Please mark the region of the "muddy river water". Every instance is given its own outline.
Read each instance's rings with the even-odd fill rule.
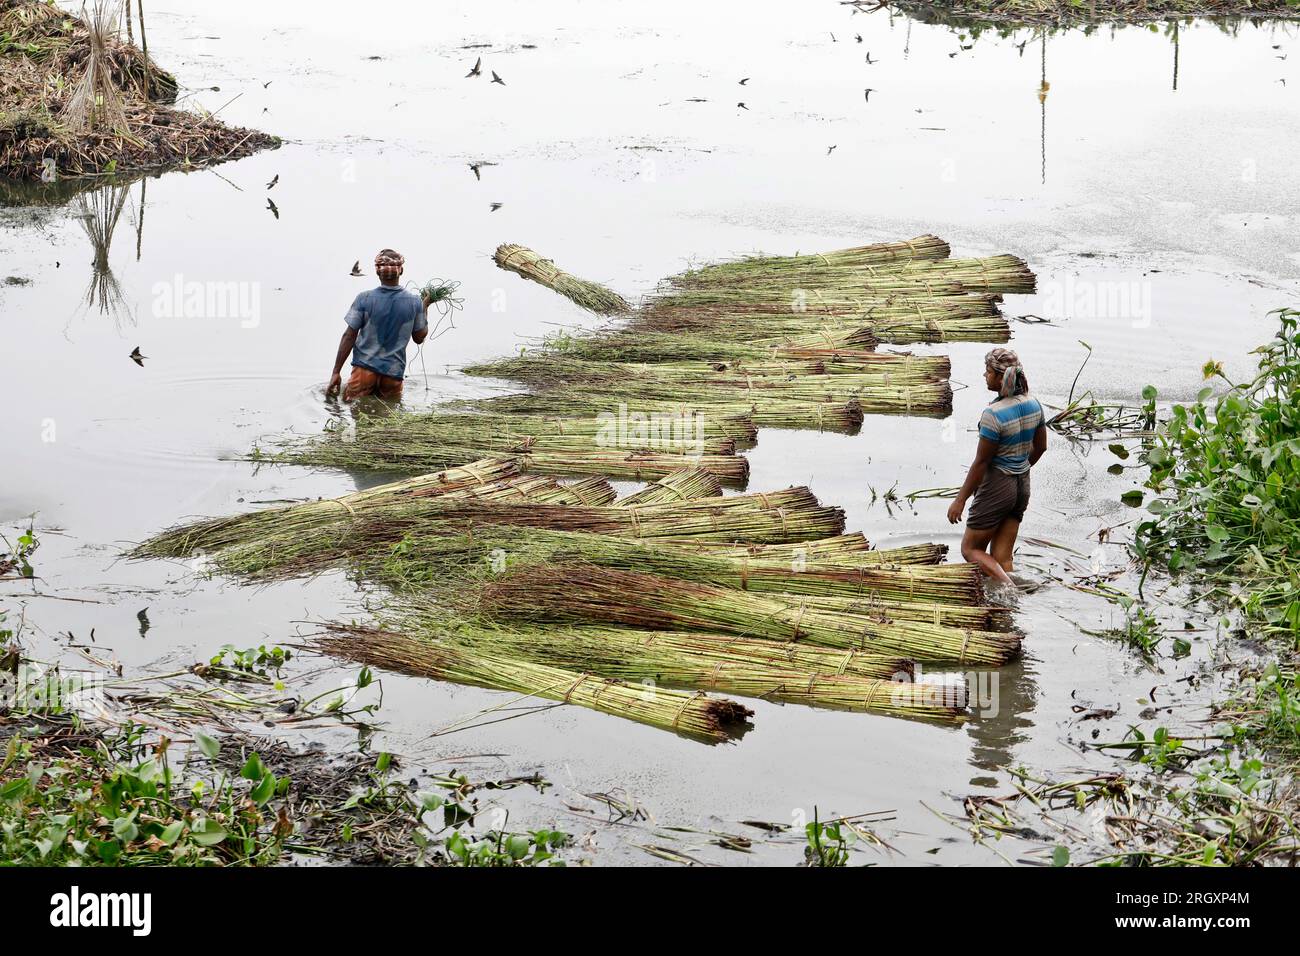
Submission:
[[[36,587],[4,584],[0,601],[37,652],[53,657],[71,632],[134,672],[181,667],[222,647],[289,642],[307,621],[364,616],[364,597],[341,575],[251,589],[194,576],[185,564],[123,562],[121,548],[187,516],[232,513],[269,501],[340,494],[374,478],[232,462],[261,436],[320,430],[330,417],[321,394],[349,300],[370,281],[347,274],[385,245],[404,251],[411,278],[456,277],[467,307],[410,370],[408,405],[485,392],[494,385],[458,375],[458,365],[518,350],[539,334],[591,321],[557,295],[494,268],[489,255],[500,241],[524,242],[575,272],[636,296],[688,264],[751,252],[817,251],[935,232],[960,255],[1018,253],[1039,273],[1040,293],[1007,298],[1007,314],[1051,320],[1013,323],[1016,347],[1040,398],[1062,405],[1089,343],[1094,353],[1078,384],[1104,401],[1136,402],[1144,384],[1157,383],[1163,401],[1192,398],[1208,357],[1240,376],[1275,326],[1268,311],[1300,302],[1300,193],[1293,171],[1300,134],[1300,33],[1294,25],[1208,23],[1040,34],[963,31],[825,2],[395,2],[369,12],[333,1],[200,4],[161,0],[150,5],[149,46],[181,79],[187,103],[285,137],[283,148],[195,174],[174,173],[131,185],[106,254],[114,285],[107,288],[81,208],[12,195],[0,218],[0,274],[31,281],[0,286],[8,405],[1,421],[0,523],[8,533],[33,518],[40,541]],[[1085,633],[1119,623],[1113,606],[1060,583],[1124,557],[1097,532],[1133,520],[1106,445],[1056,441],[1038,468],[1019,563],[1048,585],[1021,600],[1026,658],[984,680],[987,710],[961,729],[755,702],[755,729],[734,745],[711,747],[577,708],[558,707],[443,736],[430,734],[509,695],[383,674],[384,745],[417,766],[495,775],[540,771],[552,788],[510,792],[511,826],[552,824],[588,838],[583,853],[598,863],[656,863],[640,846],[667,845],[712,863],[793,863],[802,858],[798,833],[742,854],[712,845],[701,831],[747,832],[740,820],[795,824],[812,815],[880,813],[879,831],[897,852],[865,851],[864,861],[922,865],[999,862],[949,821],[964,795],[1005,791],[1008,765],[1052,771],[1109,764],[1080,741],[1121,738],[1128,725],[1189,727],[1214,697],[1213,660],[1237,651],[1210,630],[1192,631],[1192,655],[1152,671],[1123,646]],[[751,456],[754,491],[805,483],[877,544],[959,540],[940,499],[887,507],[883,494],[959,484],[975,444],[984,345],[951,346],[956,411],[949,421],[870,416],[857,436],[764,430]],[[606,826],[606,808],[582,795],[615,791],[653,819]],[[302,658],[320,685],[349,679],[357,668]],[[1075,706],[1116,708],[1114,720],[1081,724]],[[1005,856],[1038,855],[1043,844],[1006,842]],[[331,746],[356,746],[343,730],[324,733]],[[1152,688],[1165,711],[1144,719]],[[192,299],[192,284],[230,294]],[[1206,669],[1198,687],[1177,678]],[[484,76],[463,76],[481,55]]]

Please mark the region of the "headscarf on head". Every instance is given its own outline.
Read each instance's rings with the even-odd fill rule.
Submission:
[[[390,249],[385,249],[376,255],[375,260],[376,273],[381,280],[389,280],[394,281],[399,278],[405,261],[402,255]]]
[[[985,359],[986,367],[1003,375],[998,397],[1008,397],[1025,393],[1029,390],[1025,375],[1016,351],[999,347],[988,352]]]

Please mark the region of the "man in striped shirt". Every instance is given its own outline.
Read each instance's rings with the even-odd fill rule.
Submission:
[[[988,388],[1000,396],[981,414],[977,455],[957,496],[947,513],[951,523],[959,523],[967,501],[975,495],[960,549],[964,559],[979,566],[986,575],[1002,583],[1012,583],[1008,572],[1013,571],[1013,553],[1018,531],[1030,499],[1030,469],[1043,456],[1048,441],[1042,405],[1029,394],[1028,384],[1016,353],[1000,347],[987,353],[985,378]]]

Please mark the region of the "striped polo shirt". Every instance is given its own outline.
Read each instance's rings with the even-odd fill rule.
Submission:
[[[979,433],[981,437],[998,443],[998,450],[991,463],[1005,473],[1016,475],[1028,472],[1030,468],[1028,457],[1032,449],[1033,438],[1036,431],[1044,422],[1043,410],[1038,400],[1027,394],[1023,394],[999,399],[985,409],[980,418]]]

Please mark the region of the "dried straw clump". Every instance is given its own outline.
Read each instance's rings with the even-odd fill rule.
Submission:
[[[82,73],[60,117],[72,133],[79,134],[88,129],[126,134],[128,125],[122,95],[108,62],[108,43],[111,36],[116,33],[121,9],[121,0],[93,0],[86,19],[89,29],[89,54],[82,65]]]

